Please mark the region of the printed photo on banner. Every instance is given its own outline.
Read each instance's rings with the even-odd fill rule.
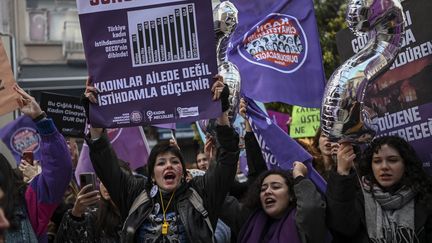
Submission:
[[[406,23],[406,27],[402,43],[402,48],[395,61],[388,71],[370,84],[365,95],[365,101],[378,116],[373,122],[379,132],[376,137],[387,135],[396,135],[402,137],[414,147],[423,163],[425,169],[432,175],[432,153],[430,149],[432,142],[432,75],[432,32],[424,28],[425,21],[429,19],[429,14],[432,9],[432,1],[421,0],[420,2],[404,1],[403,4]],[[362,49],[367,42],[367,37],[355,37],[349,34],[347,29],[337,34],[337,44],[341,57],[345,59]]]
[[[253,99],[264,102],[278,101],[290,104],[308,107],[320,107],[325,83],[325,79],[322,62],[322,57],[313,4],[312,0],[295,0],[291,1],[285,0],[250,1],[246,0],[233,0],[232,2],[239,10],[239,24],[231,39],[232,46],[228,52],[228,59],[238,66],[242,79],[242,93]]]
[[[112,2],[108,4],[101,4],[97,1],[77,1],[85,53],[90,77],[99,94],[98,103],[90,106],[90,121],[93,125],[105,127],[120,127],[177,122],[185,122],[217,117],[221,111],[220,102],[212,101],[211,90],[213,78],[217,73],[215,42],[212,15],[211,1],[171,1],[164,0]]]
[[[13,111],[18,108],[18,104],[16,100],[18,97],[17,93],[13,90],[13,86],[16,82],[14,78],[8,56],[7,56],[1,37],[0,40],[0,115],[3,115],[9,112]]]

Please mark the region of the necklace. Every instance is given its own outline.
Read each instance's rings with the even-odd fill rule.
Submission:
[[[166,207],[167,208],[165,208],[161,190],[159,190],[160,194],[161,203],[162,207],[163,217],[162,231],[162,235],[166,235],[168,234],[169,224],[166,220],[166,211],[167,211],[175,193],[175,189],[173,192],[170,198]]]

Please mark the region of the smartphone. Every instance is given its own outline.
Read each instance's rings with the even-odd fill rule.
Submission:
[[[95,173],[91,172],[84,172],[86,173],[82,173],[79,175],[80,181],[80,187],[82,188],[87,185],[90,184],[92,185],[90,189],[86,190],[89,192],[92,191],[96,189],[96,177]]]
[[[29,163],[29,164],[33,165],[34,157],[33,151],[24,151],[22,154],[22,159]]]

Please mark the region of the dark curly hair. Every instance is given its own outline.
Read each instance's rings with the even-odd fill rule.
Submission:
[[[154,146],[150,153],[147,164],[147,168],[149,177],[147,181],[146,186],[147,191],[150,191],[152,184],[152,179],[151,179],[154,174],[154,168],[156,161],[157,156],[161,154],[168,153],[168,152],[173,154],[177,157],[179,158],[183,168],[183,174],[186,178],[187,173],[186,170],[185,162],[181,152],[180,151],[177,147],[173,146],[170,145],[169,141],[163,141]]]
[[[379,138],[374,139],[371,143],[365,150],[363,154],[363,157],[360,163],[360,174],[366,178],[369,181],[373,183],[377,183],[372,170],[372,161],[373,155],[379,151],[383,145],[387,145],[397,150],[404,161],[405,170],[404,175],[401,179],[400,184],[407,186],[416,192],[419,200],[431,209],[432,209],[432,180],[423,169],[421,160],[418,158],[417,154],[411,145],[401,138],[396,136],[384,136]]]
[[[249,189],[243,201],[244,206],[252,210],[262,209],[261,201],[260,200],[261,186],[265,178],[271,175],[279,175],[284,178],[285,182],[288,187],[288,194],[290,198],[290,203],[287,207],[292,208],[296,206],[296,198],[294,192],[294,179],[291,172],[283,170],[277,169],[272,169],[262,172],[259,176],[254,182]]]

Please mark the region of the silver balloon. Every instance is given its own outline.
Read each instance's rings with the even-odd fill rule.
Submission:
[[[218,64],[218,73],[223,77],[224,81],[228,86],[230,91],[229,98],[230,106],[228,112],[228,116],[231,124],[233,124],[236,118],[238,112],[240,88],[241,80],[238,68],[232,63],[227,60],[227,49],[230,37],[237,26],[238,22],[238,11],[232,3],[228,1],[224,1],[217,5],[213,11],[214,26],[216,37],[217,60]],[[207,130],[204,126],[210,122],[207,121],[199,121],[200,126],[203,131]]]
[[[237,26],[238,22],[238,11],[232,3],[228,1],[224,1],[217,5],[213,11],[214,27],[215,32],[216,36],[216,45],[217,57],[218,65],[220,65],[227,60],[227,49],[229,41],[230,36],[235,30]]]
[[[230,105],[228,113],[229,119],[232,125],[236,118],[238,112],[240,89],[241,80],[239,71],[237,66],[227,60],[227,49],[230,37],[237,26],[238,22],[238,11],[234,5],[228,0],[217,5],[213,11],[214,25],[217,41],[216,46],[217,50],[218,70],[219,74],[224,78],[225,85],[226,83],[230,89],[229,100]]]
[[[367,34],[370,41],[366,44],[365,48],[342,64],[332,75],[327,84],[323,98],[321,116],[321,125],[323,133],[333,141],[341,142],[346,141],[357,143],[369,142],[376,134],[378,127],[376,123],[377,113],[369,105],[364,103],[365,92],[367,87],[381,74],[388,69],[394,60],[400,49],[402,35],[404,31],[404,21],[403,10],[399,0],[350,0],[347,11],[347,22],[351,30],[357,35]]]
[[[236,119],[239,110],[240,94],[240,74],[237,66],[230,62],[223,62],[218,69],[219,73],[224,79],[224,83],[228,85],[229,89],[229,96],[228,98],[230,105],[228,112],[228,117],[232,125]]]

